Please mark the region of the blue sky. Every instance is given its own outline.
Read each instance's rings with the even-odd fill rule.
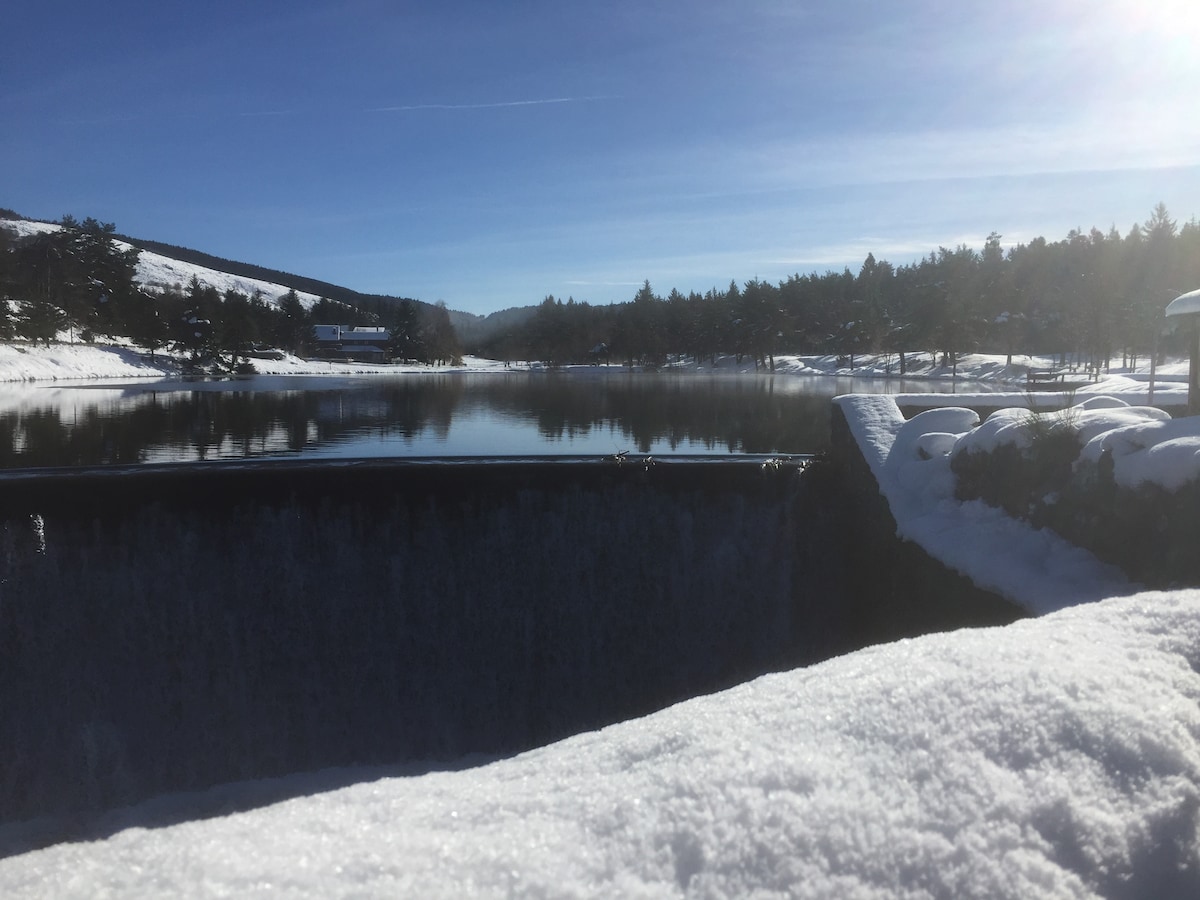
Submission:
[[[662,294],[859,265],[868,252],[901,265],[944,245],[980,245],[995,230],[1007,244],[1113,224],[1124,234],[1162,200],[1181,223],[1200,214],[1200,5],[1191,0],[1015,0],[1009,3],[748,0],[744,2],[371,2],[39,2],[7,11],[0,69],[0,204],[32,217],[93,216],[123,231],[374,292],[411,296],[478,313],[539,302],[547,294],[598,303],[629,300],[645,278]]]

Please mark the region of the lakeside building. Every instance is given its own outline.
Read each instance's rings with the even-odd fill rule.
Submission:
[[[374,326],[350,326],[334,324],[318,324],[313,326],[316,356],[323,358],[331,358],[369,362],[386,362],[390,357],[391,336],[387,328]]]

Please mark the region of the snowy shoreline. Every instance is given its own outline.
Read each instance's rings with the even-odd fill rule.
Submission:
[[[680,361],[659,370],[669,374],[805,376],[845,379],[852,385],[856,381],[875,381],[925,383],[938,386],[984,384],[1002,391],[1028,396],[1023,389],[1025,373],[1031,369],[1055,368],[1052,357],[1018,357],[1010,367],[1002,355],[966,354],[954,368],[930,364],[929,354],[913,354],[908,373],[900,375],[894,354],[858,357],[855,367],[833,355],[790,355],[777,357],[774,372],[758,369],[752,361],[720,356],[714,365]],[[131,345],[61,342],[48,345],[11,341],[0,343],[0,383],[133,378],[178,378],[186,366],[186,358],[163,350],[154,355]],[[549,371],[536,362],[508,362],[467,356],[459,366],[435,366],[413,363],[379,364],[310,359],[284,354],[282,359],[251,359],[259,375],[341,376],[446,373],[545,373]],[[1099,380],[1069,392],[1073,394],[1110,393],[1141,395],[1148,393],[1151,374],[1147,365],[1131,370],[1116,368]],[[1186,401],[1187,361],[1172,361],[1155,372],[1155,397],[1169,403],[1182,392]],[[606,366],[575,365],[552,370],[555,374],[601,377],[642,371],[615,364]],[[1043,396],[1053,398],[1059,392],[1046,392]],[[982,396],[993,402],[996,398],[990,394]]]

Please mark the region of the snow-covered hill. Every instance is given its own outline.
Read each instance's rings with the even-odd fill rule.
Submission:
[[[229,289],[251,296],[258,294],[268,303],[275,304],[291,289],[283,285],[257,279],[240,276],[185,262],[142,249],[139,254],[136,279],[145,288],[155,291],[173,287],[185,289],[194,277],[203,284],[210,285],[222,294]],[[0,219],[0,225],[20,236],[59,230],[60,226],[54,224],[21,220]],[[316,294],[297,291],[301,304],[308,309],[320,299]],[[131,245],[119,240],[115,244],[123,249],[130,249]]]

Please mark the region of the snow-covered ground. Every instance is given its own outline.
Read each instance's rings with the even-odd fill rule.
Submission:
[[[71,343],[64,334],[63,341],[48,346],[23,342],[0,343],[0,382],[72,380],[96,378],[168,377],[178,373],[183,360],[161,350],[153,359],[141,349],[125,345]],[[905,383],[925,381],[943,387],[953,383],[960,403],[1027,403],[1030,397],[1022,389],[1027,368],[1050,366],[1047,358],[1025,357],[1006,367],[1003,356],[971,353],[960,359],[955,376],[949,367],[928,365],[928,354],[923,354],[925,361],[904,377]],[[439,371],[479,372],[514,371],[544,371],[539,363],[519,362],[508,364],[495,360],[467,356],[458,367],[434,367],[423,365],[352,363],[310,360],[287,355],[281,360],[253,359],[253,364],[261,375],[305,375],[394,374]],[[844,379],[856,378],[875,382],[883,378],[900,378],[893,362],[890,373],[883,357],[867,357],[852,369],[830,356],[781,356],[776,359],[776,376],[834,376]],[[1111,393],[1146,403],[1152,382],[1148,364],[1131,371],[1116,368],[1098,382],[1086,384],[1072,393],[1079,397]],[[1187,362],[1174,360],[1159,368],[1154,377],[1154,402],[1186,403]],[[753,362],[720,357],[717,366],[680,364],[669,367],[672,373],[736,375],[757,373]],[[629,372],[627,367],[579,365],[558,370],[575,377],[602,377]],[[910,404],[944,404],[945,397],[912,395],[905,400]],[[1062,403],[1058,393],[1033,394],[1035,401]],[[972,384],[987,384],[991,393],[975,395],[969,393]],[[1008,387],[1013,397],[998,397],[995,391]]]
[[[0,893],[8,897],[504,897],[1195,897],[1200,889],[1200,593],[1188,591],[1109,600],[1000,628],[935,635],[864,650],[808,669],[774,675],[515,757],[457,771],[390,777],[365,769],[360,783],[329,791],[330,775],[296,776],[275,787],[291,799],[248,812],[160,827],[140,827],[138,811],[124,812],[108,824],[131,826],[100,842],[61,845],[0,861]],[[157,801],[152,813],[167,817],[198,798]],[[263,785],[222,787],[225,796],[254,795]]]
[[[176,376],[181,372],[182,359],[161,351],[153,358],[136,348],[115,345],[64,343],[47,346],[22,343],[0,343],[0,382],[42,382],[99,379],[157,378]],[[502,369],[502,362],[467,357],[459,367],[434,367],[418,364],[400,364],[390,365],[322,360],[307,360],[286,354],[282,360],[252,359],[257,372],[266,375],[349,375],[427,373],[436,371],[487,372]]]

